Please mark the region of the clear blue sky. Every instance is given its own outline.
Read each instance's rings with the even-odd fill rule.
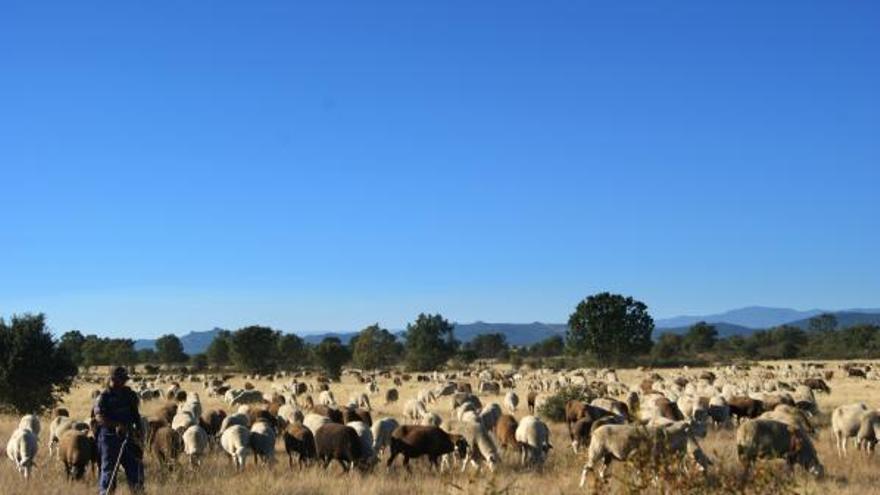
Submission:
[[[53,328],[137,337],[260,323],[291,331],[355,330],[373,322],[399,329],[421,311],[440,312],[454,321],[564,321],[578,300],[598,290],[620,291],[645,301],[657,317],[716,311],[752,304],[833,308],[880,305],[880,3],[873,1],[708,1],[372,2],[213,1],[39,2],[4,1],[0,21],[0,312],[45,311]]]

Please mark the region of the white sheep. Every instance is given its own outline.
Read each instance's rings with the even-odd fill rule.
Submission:
[[[360,421],[352,421],[345,425],[355,430],[361,442],[361,451],[362,459],[366,461],[368,464],[372,464],[377,461],[376,454],[373,447],[374,444],[374,440],[371,429],[364,423]]]
[[[14,431],[7,444],[7,455],[26,480],[30,478],[31,469],[33,468],[38,448],[38,442],[36,434],[30,428],[19,428]]]
[[[250,433],[248,429],[243,426],[237,424],[231,426],[224,431],[221,436],[221,446],[227,454],[229,454],[236,468],[242,470],[245,466],[246,460],[251,451],[249,440],[250,440]]]
[[[182,436],[184,447],[184,453],[190,458],[191,464],[195,466],[199,465],[202,457],[207,452],[208,444],[208,436],[204,429],[198,425],[194,425],[187,428],[184,432]]]
[[[373,446],[373,450],[377,455],[383,453],[386,448],[390,445],[391,436],[395,429],[400,425],[396,419],[389,417],[384,417],[373,423],[371,430],[374,439]]]
[[[521,464],[524,465],[533,463],[542,465],[549,450],[552,446],[549,441],[550,437],[549,429],[546,424],[534,416],[525,416],[519,422],[515,434],[515,438],[521,449]]]
[[[275,454],[276,432],[273,426],[265,421],[256,421],[252,426],[250,432],[250,445],[255,455],[261,457],[267,464],[274,464],[275,460]]]
[[[515,414],[519,403],[519,397],[515,392],[511,390],[506,393],[504,399],[504,403],[505,407],[511,414]]]

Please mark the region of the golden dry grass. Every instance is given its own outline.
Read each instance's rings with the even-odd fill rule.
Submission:
[[[278,463],[272,468],[254,465],[251,458],[245,472],[235,473],[225,455],[218,451],[213,452],[200,468],[194,470],[181,458],[181,466],[173,473],[162,472],[148,454],[146,464],[148,494],[205,495],[231,494],[242,495],[307,494],[421,494],[512,493],[549,495],[585,492],[577,486],[584,455],[576,456],[570,450],[564,424],[551,424],[553,449],[542,471],[518,467],[514,453],[505,453],[505,463],[494,475],[457,472],[439,474],[428,471],[423,461],[415,460],[413,474],[409,475],[400,466],[389,472],[382,463],[370,474],[345,475],[335,463],[326,471],[318,467],[289,469],[281,442],[277,446]],[[821,430],[816,446],[828,476],[818,483],[802,472],[795,471],[793,489],[799,493],[842,494],[880,493],[880,456],[869,458],[857,452],[842,460],[835,453],[828,428]],[[46,446],[49,418],[43,418],[37,469],[28,484],[23,481],[7,459],[0,463],[0,494],[27,494],[64,495],[93,494],[97,491],[95,478],[88,474],[85,482],[67,483],[59,460],[48,458]],[[840,404],[863,401],[873,407],[880,406],[880,383],[839,377],[830,382],[833,394],[818,396],[821,410],[827,413]],[[728,472],[738,471],[732,430],[713,431],[700,443],[716,463],[712,469]],[[373,400],[374,420],[387,415],[401,418],[403,403],[415,395],[420,385],[411,381],[400,388],[401,401],[386,407],[378,397]],[[74,417],[87,417],[91,402],[89,395],[94,386],[85,384],[77,387],[65,398],[65,405]],[[338,401],[345,402],[352,393],[361,391],[364,387],[349,376],[340,384],[333,384],[332,389]],[[184,388],[191,391],[199,391],[205,408],[222,407],[229,409],[220,399],[207,397],[198,383],[187,383]],[[17,423],[18,417],[0,416],[0,437],[4,445]],[[451,415],[450,400],[443,399],[430,409],[440,413],[447,423]],[[620,379],[627,383],[637,382],[643,374],[633,370],[620,370]],[[627,476],[628,465],[615,465],[610,472],[617,479]],[[591,483],[591,489],[624,490],[624,483],[613,482],[605,488]],[[159,405],[159,401],[143,405],[144,412],[148,413]],[[269,391],[269,382],[256,382],[257,388]],[[243,379],[232,379],[233,385],[242,385]],[[525,415],[524,404],[516,416]],[[670,488],[657,487],[658,491],[669,492]],[[391,384],[382,381],[383,390]],[[525,392],[523,388],[520,393],[524,403]],[[501,400],[489,397],[484,401]]]

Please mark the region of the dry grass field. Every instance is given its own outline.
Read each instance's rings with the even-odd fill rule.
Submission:
[[[171,473],[160,470],[153,459],[147,454],[147,493],[184,495],[211,494],[259,495],[290,494],[431,494],[500,493],[549,495],[587,492],[577,486],[585,454],[575,456],[570,449],[565,424],[551,424],[553,449],[542,471],[518,467],[514,452],[505,452],[503,465],[493,474],[455,471],[441,474],[430,472],[422,459],[414,461],[413,474],[408,474],[398,465],[389,473],[382,462],[369,474],[344,474],[338,464],[332,464],[328,470],[315,467],[289,469],[281,441],[277,446],[277,463],[272,467],[256,465],[250,460],[244,472],[236,473],[224,453],[214,450],[200,468],[192,469],[182,456],[178,469]],[[880,455],[872,459],[859,452],[851,452],[849,457],[842,460],[836,455],[826,420],[815,444],[828,475],[819,482],[799,470],[794,471],[789,489],[797,493],[836,494],[880,493]],[[60,461],[48,458],[46,445],[50,418],[43,418],[37,466],[31,481],[24,482],[7,459],[0,463],[0,494],[78,495],[97,493],[96,480],[90,473],[84,482],[66,483]],[[872,407],[880,407],[880,383],[842,377],[838,371],[830,383],[832,394],[817,396],[821,410],[826,417],[835,406],[862,400]],[[714,462],[709,475],[718,477],[721,472],[732,478],[742,475],[734,452],[734,430],[711,431],[701,443]],[[416,395],[419,384],[411,380],[400,387],[401,401],[386,407],[377,396],[373,401],[373,420],[386,416],[402,417],[403,402]],[[73,417],[87,417],[94,385],[83,384],[74,389],[64,401]],[[610,472],[615,479],[607,485],[590,484],[589,491],[621,493],[634,490],[625,483],[631,467],[616,463]],[[345,402],[351,393],[363,391],[363,385],[346,376],[341,384],[333,384],[331,388],[340,402]],[[207,397],[199,383],[187,383],[183,389],[199,391],[205,408],[220,407],[231,409],[219,399]],[[4,444],[19,421],[17,417],[4,416],[0,418],[0,438]],[[444,398],[429,409],[441,414],[447,427],[451,417],[450,400]],[[638,382],[644,373],[633,370],[621,370],[618,376],[626,383]],[[776,479],[789,476],[780,466],[770,464],[766,475]],[[659,493],[674,493],[681,490],[659,482],[648,491]],[[746,492],[758,493],[776,490],[764,485],[745,483]],[[700,492],[711,493],[740,490],[708,484]],[[159,405],[159,400],[143,405],[143,413],[149,413]],[[257,389],[269,390],[269,382],[257,382]],[[231,380],[232,386],[241,386],[244,380],[238,378]],[[501,401],[502,396],[484,398],[484,402]],[[383,390],[390,385],[384,380],[379,383]],[[524,400],[526,394],[523,388],[517,391]],[[523,403],[517,416],[526,414]],[[830,363],[828,367],[836,369],[838,363]],[[128,492],[121,487],[119,493]]]

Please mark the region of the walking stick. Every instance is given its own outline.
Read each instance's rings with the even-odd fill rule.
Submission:
[[[115,465],[111,474],[110,481],[108,487],[108,493],[111,493],[115,491],[115,486],[116,476],[118,472],[121,463],[121,459],[124,453],[124,450],[128,442],[129,438],[127,435],[120,446],[119,453]]]

